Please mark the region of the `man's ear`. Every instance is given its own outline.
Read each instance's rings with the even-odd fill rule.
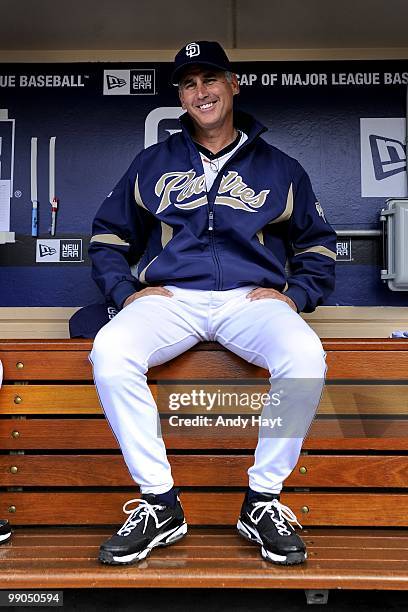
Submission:
[[[183,99],[182,92],[181,94],[180,88],[178,92],[178,93],[181,106],[184,111],[185,109],[185,105]]]
[[[233,95],[235,95],[239,94],[240,88],[237,76],[236,74],[232,74],[231,84],[232,86]]]

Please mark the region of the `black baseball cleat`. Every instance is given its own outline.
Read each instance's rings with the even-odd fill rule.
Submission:
[[[132,499],[125,503],[123,510],[129,517],[120,529],[100,547],[99,559],[102,563],[114,565],[125,564],[130,564],[140,561],[148,556],[153,548],[172,544],[184,537],[187,532],[187,528],[182,507],[178,496],[174,507],[159,502],[154,494],[143,494],[141,499]],[[128,506],[133,503],[137,503],[138,507],[128,510]]]
[[[9,522],[6,520],[0,520],[0,544],[4,543],[9,540],[12,534],[12,531]]]
[[[296,523],[302,528],[294,514],[289,507],[281,504],[279,500],[279,495],[264,493],[260,493],[250,502],[246,493],[242,507],[240,517],[237,523],[238,532],[245,538],[250,541],[261,545],[261,554],[264,559],[273,563],[284,565],[300,564],[307,559],[306,547],[303,541],[295,532],[290,523]]]

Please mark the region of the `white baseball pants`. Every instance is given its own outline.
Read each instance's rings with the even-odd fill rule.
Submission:
[[[269,298],[251,301],[245,296],[257,286],[252,285],[225,291],[194,290],[165,285],[174,295],[170,297],[155,295],[138,298],[118,313],[96,336],[90,358],[94,371],[94,378],[102,407],[119,444],[131,475],[143,493],[165,493],[174,483],[163,440],[157,429],[157,407],[147,384],[146,374],[149,368],[165,363],[202,341],[216,341],[249,362],[269,370],[271,379],[312,380],[312,388],[294,394],[291,410],[294,420],[306,418],[304,412],[298,414],[298,408],[308,401],[312,408],[302,435],[286,437],[259,437],[253,466],[248,470],[249,485],[254,491],[276,493],[281,490],[283,482],[296,465],[304,438],[319,403],[326,371],[325,354],[318,336],[289,305],[281,300]]]

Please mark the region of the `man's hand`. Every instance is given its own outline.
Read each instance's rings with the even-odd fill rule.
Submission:
[[[267,288],[259,287],[249,292],[246,297],[251,301],[256,300],[267,298],[279,299],[285,302],[297,313],[297,309],[296,305],[290,297],[272,288]]]
[[[156,287],[148,287],[141,290],[132,294],[127,298],[123,304],[123,309],[135,300],[141,297],[148,295],[162,295],[166,297],[172,297],[173,293],[167,289],[163,287],[158,286]]]

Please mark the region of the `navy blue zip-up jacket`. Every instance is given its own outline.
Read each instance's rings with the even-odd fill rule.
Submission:
[[[173,285],[187,288],[209,290],[226,290],[249,284],[273,288],[286,294],[294,301],[299,311],[311,312],[329,295],[334,286],[334,277],[336,236],[313,192],[308,175],[297,161],[264,141],[260,135],[267,129],[246,113],[234,112],[234,126],[248,134],[248,138],[222,168],[208,193],[200,155],[190,136],[189,118],[185,114],[181,119],[182,131],[138,154],[125,174],[101,206],[94,220],[89,251],[93,266],[92,275],[103,294],[120,308],[127,297],[148,285]],[[137,278],[129,268],[137,263]]]

